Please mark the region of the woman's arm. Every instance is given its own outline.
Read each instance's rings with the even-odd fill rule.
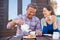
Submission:
[[[57,21],[56,16],[53,16],[53,26],[54,30],[57,29],[57,24],[56,19]]]

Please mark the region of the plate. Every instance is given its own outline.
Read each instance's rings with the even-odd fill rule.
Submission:
[[[48,36],[52,36],[52,34],[44,34],[42,35]]]
[[[36,38],[36,36],[34,37],[23,36],[23,38]]]

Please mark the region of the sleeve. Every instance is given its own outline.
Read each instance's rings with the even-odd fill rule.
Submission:
[[[11,27],[9,22],[8,21],[7,28],[7,29],[11,29],[9,28]]]
[[[36,27],[37,25],[36,30],[41,30],[40,21],[39,19],[35,20],[37,21],[37,24]]]
[[[18,15],[16,18],[12,19],[14,21],[22,19],[22,15]]]
[[[20,15],[15,18],[11,20],[13,21],[20,20],[22,17],[22,15]],[[11,22],[8,22],[7,27],[7,29],[10,29],[11,27]]]

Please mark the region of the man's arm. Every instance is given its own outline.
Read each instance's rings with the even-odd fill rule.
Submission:
[[[37,35],[38,35],[42,36],[42,27],[40,25],[40,20],[38,18],[37,22],[36,31]]]
[[[14,19],[10,22],[8,22],[7,27],[7,29],[11,29],[15,27],[15,25],[20,25],[24,23],[25,22],[21,19],[22,17],[22,15],[19,15],[18,17]]]
[[[37,21],[36,30],[41,30],[40,21],[38,18]]]
[[[15,27],[16,23],[15,21],[12,21],[7,24],[7,29],[11,29]]]

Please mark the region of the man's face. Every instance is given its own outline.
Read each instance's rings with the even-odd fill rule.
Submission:
[[[35,9],[31,7],[30,6],[27,10],[27,17],[30,18],[31,18],[35,15],[36,9]]]

